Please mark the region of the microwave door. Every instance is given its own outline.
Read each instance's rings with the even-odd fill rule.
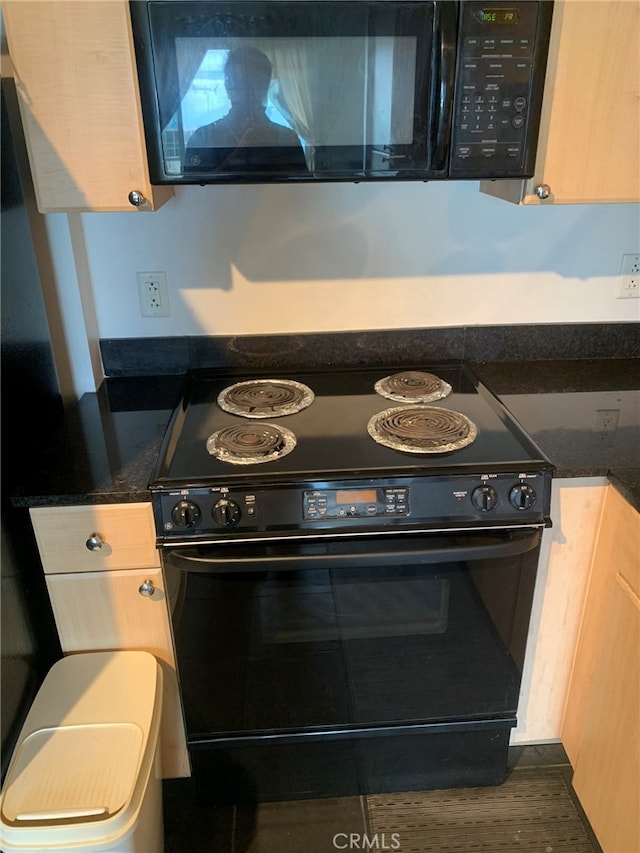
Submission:
[[[246,0],[174,0],[131,3],[151,175],[154,183],[189,183],[363,180],[392,178],[423,179],[430,178],[432,99],[443,94],[435,76],[445,64],[441,48],[433,50],[437,11],[445,4],[415,0],[392,0],[382,3],[365,0],[284,0],[267,4]]]

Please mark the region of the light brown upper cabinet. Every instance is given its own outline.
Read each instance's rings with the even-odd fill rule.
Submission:
[[[594,0],[556,0],[555,4],[535,175],[531,180],[481,181],[481,191],[515,203],[528,204],[623,202],[640,202],[640,0],[617,0],[613,3]]]
[[[7,0],[1,5],[38,207],[41,212],[74,211],[128,211],[157,209],[172,196],[171,187],[152,187],[149,178],[128,0]]]

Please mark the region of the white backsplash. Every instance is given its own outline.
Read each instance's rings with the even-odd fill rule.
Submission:
[[[83,219],[101,337],[207,334],[238,334],[538,322],[600,322],[638,319],[638,301],[615,299],[622,253],[640,250],[640,205],[517,207],[479,193],[476,182],[437,184],[349,184],[180,188],[171,202],[154,214],[86,214]],[[172,315],[169,319],[142,319],[138,305],[135,272],[160,269],[168,272]]]
[[[640,250],[640,205],[584,205],[518,207],[480,193],[476,182],[426,183],[187,187],[177,189],[175,198],[155,213],[81,215],[99,338],[180,335],[222,335],[533,323],[637,321],[640,317],[640,300],[615,298],[622,254]],[[168,277],[171,308],[170,318],[141,318],[136,283],[136,271],[164,270]],[[54,256],[69,254],[63,243],[54,248]]]

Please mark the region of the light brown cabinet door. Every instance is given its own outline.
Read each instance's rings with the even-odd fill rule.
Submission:
[[[637,853],[640,849],[640,648],[640,515],[613,486],[608,485],[591,566],[588,589],[564,717],[562,741],[574,769],[573,786],[605,853]]]
[[[610,2],[575,0],[556,0],[555,4],[535,175],[528,181],[481,181],[481,191],[513,202],[528,204],[627,202],[640,202],[640,3],[635,0],[614,0]],[[536,187],[548,185],[551,195],[542,202],[536,194]]]
[[[606,624],[591,690],[579,755],[574,769],[573,786],[588,817],[604,853],[638,853],[640,846],[640,602],[620,577],[613,590],[608,604]]]
[[[161,568],[136,570],[119,570],[104,572],[47,575],[46,580],[62,648],[65,653],[114,649],[137,649],[149,651],[161,662],[164,676],[163,710],[161,732],[163,775],[167,777],[190,775],[176,671],[168,609]],[[148,581],[153,584],[153,595],[143,594],[149,591]]]
[[[125,0],[29,0],[4,0],[3,16],[38,206],[41,212],[72,211],[136,211],[128,198],[132,191],[139,191],[148,202],[140,209],[155,210],[172,196],[170,187],[152,187],[149,176],[128,4]]]

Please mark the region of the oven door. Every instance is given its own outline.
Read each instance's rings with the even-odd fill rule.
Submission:
[[[510,532],[334,538],[319,542],[212,546],[198,549],[166,549],[163,558],[171,602],[178,666],[190,743],[348,732],[462,721],[515,720],[541,533],[538,529]]]

